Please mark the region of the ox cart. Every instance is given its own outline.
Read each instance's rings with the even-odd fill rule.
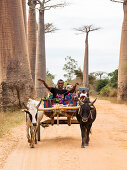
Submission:
[[[40,126],[46,127],[47,126],[51,125],[53,126],[55,124],[59,125],[60,124],[68,124],[66,125],[71,126],[71,124],[79,124],[79,123],[76,118],[76,112],[78,108],[79,110],[80,106],[77,106],[77,100],[67,100],[63,102],[65,103],[61,104],[55,104],[54,106],[54,103],[52,99],[45,99],[44,101],[43,99],[44,108],[42,109],[38,109],[38,111],[44,111],[45,118],[46,120],[40,122],[39,126],[38,127],[38,141],[40,141]]]

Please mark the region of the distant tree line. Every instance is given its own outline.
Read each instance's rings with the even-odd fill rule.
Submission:
[[[88,85],[90,91],[91,92],[89,93],[93,95],[98,94],[102,96],[108,96],[115,97],[117,96],[118,78],[118,69],[117,69],[112,72],[108,73],[101,71],[93,72],[88,75],[89,84]],[[66,73],[64,76],[67,78],[67,83],[71,83],[72,84],[77,81],[80,82],[80,86],[84,87],[83,86],[83,72],[82,70],[78,65],[77,61],[70,56],[67,56],[65,59],[66,64],[65,62],[63,69]],[[70,64],[71,61],[71,66]]]

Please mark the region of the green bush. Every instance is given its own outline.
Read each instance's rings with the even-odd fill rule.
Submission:
[[[118,86],[118,69],[115,70],[115,71],[108,74],[109,77],[110,75],[110,86],[114,88],[117,88]]]
[[[100,92],[102,88],[104,88],[109,82],[110,81],[106,78],[107,79],[101,79],[97,81],[97,92]]]
[[[105,96],[107,96],[107,98],[112,90],[112,89],[108,84],[100,90],[100,95]]]

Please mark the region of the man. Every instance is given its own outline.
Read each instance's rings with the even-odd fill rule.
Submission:
[[[58,98],[57,102],[60,102],[58,100],[59,100],[63,100],[67,94],[71,92],[72,94],[74,92],[77,85],[80,85],[77,83],[76,82],[75,86],[73,86],[73,88],[69,90],[63,89],[64,83],[64,81],[62,79],[58,80],[58,84],[57,82],[58,88],[50,87],[49,87],[45,81],[41,79],[37,79],[42,82],[47,89],[53,94],[53,98],[57,98],[57,100]]]

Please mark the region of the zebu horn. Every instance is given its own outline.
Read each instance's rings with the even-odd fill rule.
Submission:
[[[78,100],[80,105],[81,105],[85,104],[79,99],[76,99]]]
[[[91,106],[96,102],[97,98],[95,100],[89,104],[89,106]]]
[[[38,109],[43,99],[41,98],[40,102],[39,103],[36,107]]]
[[[25,104],[24,102],[23,104],[25,108],[25,109],[29,110],[29,109]]]

